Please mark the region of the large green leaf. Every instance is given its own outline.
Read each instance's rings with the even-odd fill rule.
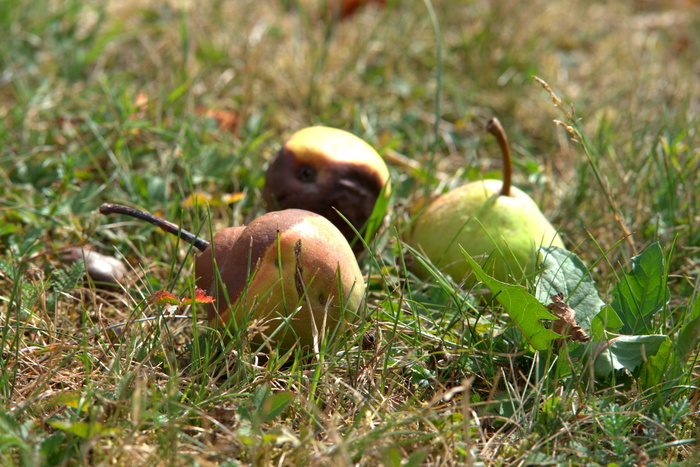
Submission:
[[[666,274],[663,253],[659,243],[654,243],[643,252],[632,259],[632,270],[622,277],[613,291],[611,305],[623,322],[622,333],[635,335],[652,333],[651,324],[652,317],[665,306],[669,299],[670,294],[666,282]]]
[[[625,369],[633,371],[648,359],[656,354],[664,341],[666,341],[667,336],[660,334],[639,336],[625,335],[615,337],[606,342],[599,342],[591,348],[595,358],[595,375],[604,377],[609,375],[615,370]]]
[[[487,275],[479,265],[462,249],[464,256],[470,264],[476,277],[489,288],[534,348],[541,351],[549,349],[553,340],[562,336],[544,327],[540,320],[545,319],[552,320],[557,318],[548,311],[545,306],[541,303],[523,287],[501,282]]]
[[[678,354],[674,345],[670,338],[666,338],[662,343],[655,355],[650,356],[645,362],[639,378],[641,389],[655,388],[659,389],[664,386],[672,386],[678,384],[678,379],[682,377],[684,372],[684,365],[681,359],[678,358]]]
[[[604,305],[598,294],[595,283],[583,261],[574,253],[562,248],[550,246],[540,248],[539,252],[542,262],[543,270],[536,285],[536,298],[543,303],[548,303],[553,295],[562,293],[567,305],[575,311],[576,322],[583,330],[588,332],[591,327],[591,321],[601,310]]]
[[[591,327],[590,334],[593,341],[599,341],[604,339],[605,331],[616,333],[622,328],[624,324],[613,308],[609,305],[603,307],[601,311],[595,316],[591,322]]]

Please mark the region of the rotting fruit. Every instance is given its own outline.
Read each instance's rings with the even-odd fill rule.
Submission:
[[[526,193],[511,185],[512,162],[506,135],[498,119],[494,118],[487,123],[487,131],[495,136],[501,149],[503,162],[503,181],[490,179],[471,182],[434,199],[415,221],[406,242],[427,257],[437,268],[469,286],[475,282],[462,248],[482,266],[485,272],[500,281],[514,283],[535,272],[537,261],[537,247],[553,245],[564,248],[563,242],[556,230],[544,216],[535,202]],[[410,267],[420,278],[426,278],[429,272],[414,258]]]
[[[267,341],[272,346],[290,350],[295,344],[315,350],[315,337],[332,336],[342,331],[346,322],[355,322],[361,309],[365,293],[365,285],[355,255],[340,231],[324,217],[308,211],[293,209],[266,213],[245,226],[231,227],[218,232],[211,243],[197,237],[169,222],[125,206],[106,204],[99,209],[103,214],[119,213],[141,218],[183,238],[202,251],[195,260],[196,285],[215,298],[215,303],[207,305],[209,325],[216,327],[224,326],[244,332],[243,323],[255,323],[262,334],[253,337],[257,341]]]
[[[280,347],[289,348],[298,340],[301,346],[312,346],[315,334],[337,332],[345,320],[354,321],[364,298],[365,288],[362,276],[353,252],[348,243],[337,228],[322,216],[304,210],[289,209],[266,213],[241,230],[226,229],[214,236],[213,243],[218,271],[223,288],[219,287],[211,263],[212,251],[206,250],[199,255],[195,264],[195,271],[199,286],[218,299],[209,309],[209,323],[223,325],[243,322],[245,317],[263,322],[268,331],[278,333],[271,337]],[[278,326],[290,316],[291,330]],[[220,251],[226,252],[220,261]]]
[[[268,167],[263,192],[268,211],[293,208],[308,210],[326,217],[341,231],[356,253],[362,252],[362,244],[348,221],[361,234],[368,220],[372,214],[380,195],[389,196],[389,174],[386,164],[376,151],[362,139],[344,130],[322,126],[311,126],[298,131],[288,139]]]

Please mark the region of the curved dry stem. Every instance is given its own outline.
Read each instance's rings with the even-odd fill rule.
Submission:
[[[128,206],[116,204],[106,203],[100,206],[99,212],[106,215],[113,214],[121,214],[125,215],[149,222],[167,232],[176,235],[183,240],[201,251],[205,250],[209,247],[210,243],[194,234],[179,227],[178,225],[154,215],[139,210]]]
[[[498,118],[494,117],[488,121],[486,128],[488,132],[495,136],[501,150],[502,155],[503,175],[503,182],[500,194],[506,196],[510,196],[510,192],[512,184],[512,159],[507,137],[505,132]]]

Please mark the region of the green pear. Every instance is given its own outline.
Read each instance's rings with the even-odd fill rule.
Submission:
[[[344,130],[322,126],[312,126],[297,131],[287,139],[267,170],[263,194],[268,210],[276,210],[294,208],[308,210],[324,216],[339,228],[349,242],[353,242],[356,252],[361,251],[362,243],[356,240],[355,232],[345,219],[358,231],[362,233],[380,195],[389,196],[389,174],[387,166],[374,148],[360,138]]]
[[[208,316],[210,325],[235,327],[256,319],[264,337],[257,335],[257,341],[270,340],[276,346],[288,349],[296,344],[313,349],[314,336],[342,332],[345,323],[355,321],[364,300],[365,286],[361,272],[352,249],[340,231],[324,217],[304,210],[288,209],[266,213],[244,227],[232,227],[216,234],[210,247],[201,253],[195,263],[196,284],[216,299],[215,304],[209,305]],[[215,274],[213,256],[215,257],[219,280]]]
[[[434,199],[414,222],[407,243],[428,258],[437,268],[469,286],[473,284],[474,277],[463,253],[462,248],[483,267],[486,273],[503,282],[516,283],[535,271],[537,264],[537,249],[540,245],[565,247],[556,230],[544,216],[535,202],[526,193],[511,185],[511,156],[506,135],[499,121],[495,117],[488,122],[487,130],[496,137],[502,152],[504,181],[488,179],[469,183]],[[428,273],[418,261],[414,260],[411,266],[412,272],[425,279]]]

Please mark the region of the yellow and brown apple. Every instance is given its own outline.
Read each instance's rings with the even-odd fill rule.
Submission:
[[[197,285],[216,298],[216,303],[207,306],[210,325],[236,327],[255,319],[262,324],[268,339],[281,348],[290,348],[295,345],[312,348],[315,334],[320,336],[341,332],[346,322],[353,322],[361,311],[365,293],[364,281],[353,251],[339,230],[322,216],[303,210],[290,209],[270,212],[256,219],[246,226],[226,229],[215,235],[211,246],[200,254],[195,263]],[[215,273],[213,257],[219,274]]]
[[[104,204],[98,210],[104,214],[122,214],[144,220],[178,236],[201,251],[195,261],[195,278],[197,286],[216,299],[213,303],[206,304],[210,326],[243,330],[247,324],[257,321],[262,334],[257,336],[257,341],[265,340],[274,346],[289,349],[296,345],[314,350],[315,337],[332,338],[342,332],[346,323],[355,321],[362,313],[365,291],[365,284],[354,253],[342,233],[327,219],[310,211],[291,209],[266,213],[246,225],[228,228],[216,233],[211,243],[164,219],[124,205]]]
[[[344,216],[361,234],[372,213],[380,195],[389,196],[389,173],[386,165],[374,148],[360,138],[344,130],[322,126],[312,126],[298,131],[288,138],[267,169],[264,191],[264,196],[268,211],[294,208],[303,209],[317,213],[329,219],[353,245],[356,253],[363,247],[353,230],[343,218]]]

